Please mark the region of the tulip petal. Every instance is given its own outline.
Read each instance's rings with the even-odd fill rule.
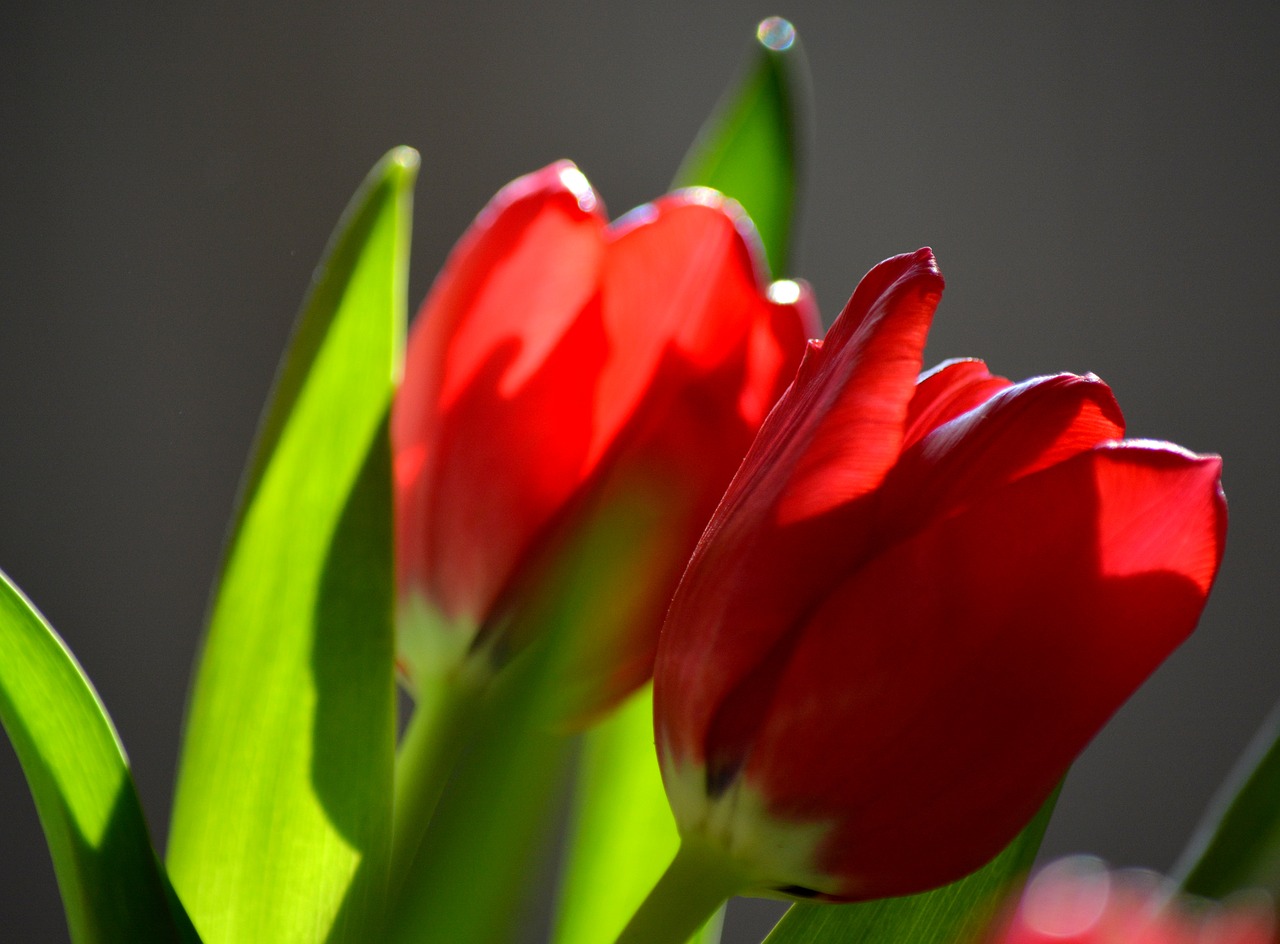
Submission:
[[[659,400],[674,393],[691,378],[702,377],[724,366],[740,371],[744,348],[758,323],[772,324],[774,310],[796,306],[775,306],[767,297],[755,235],[739,206],[710,190],[692,190],[665,197],[634,211],[610,226],[610,247],[603,275],[604,329],[614,350],[595,393],[596,449],[602,449],[630,417],[641,395]],[[784,320],[785,346],[793,352],[802,340],[794,313]],[[732,389],[736,400],[743,376],[722,378],[719,388]],[[791,378],[771,378],[770,405]],[[756,425],[764,418],[762,412],[744,419]],[[673,360],[684,370],[683,375],[675,374]],[[663,386],[655,389],[655,376]]]
[[[943,362],[920,376],[908,408],[903,447],[904,451],[935,428],[976,407],[1001,390],[1011,386],[1012,382],[1004,378],[990,374],[984,362],[976,359],[954,359]]]
[[[765,422],[694,553],[669,614],[659,659],[666,659],[654,697],[665,728],[659,732],[660,748],[701,759],[713,716],[742,717],[741,705],[720,709],[731,691],[752,702],[761,686],[752,674],[831,578],[812,554],[797,553],[819,533],[827,535],[836,527],[848,540],[852,528],[823,514],[834,501],[846,502],[873,491],[897,456],[926,332],[943,285],[928,249],[882,262],[865,277],[823,343],[812,342],[795,380]]]
[[[581,316],[594,302],[605,246],[600,203],[575,167],[564,161],[508,185],[484,210],[456,248],[424,304],[408,345],[404,383],[396,398],[392,424],[398,495],[398,562],[403,587],[430,577],[433,585],[423,588],[447,616],[481,620],[519,557],[584,478],[595,374],[586,366],[600,362],[604,343],[597,320]]]
[[[790,475],[776,512],[780,524],[810,518],[844,504],[874,489],[897,458],[903,443],[905,418],[920,367],[925,338],[944,285],[931,252],[925,248],[912,255],[896,257],[880,264],[865,277],[824,340],[806,359],[796,386],[804,392],[786,405],[802,411],[803,430],[791,426],[789,449],[799,451],[798,461],[788,462]]]
[[[402,586],[416,587],[451,621],[498,624],[528,585],[529,562],[570,529],[564,520],[579,512],[613,468],[649,448],[655,436],[671,445],[650,466],[668,484],[679,474],[688,507],[671,509],[705,520],[750,442],[752,434],[790,377],[812,304],[805,296],[785,305],[769,300],[751,231],[738,206],[711,191],[695,190],[662,199],[606,227],[595,194],[574,166],[563,162],[515,182],[498,195],[460,244],[430,295],[410,341],[405,385],[397,401],[395,419]],[[640,674],[648,675],[650,639]]]
[[[1095,377],[1063,374],[1029,380],[1003,389],[978,406],[938,426],[904,452],[885,481],[877,500],[877,544],[902,538],[923,522],[959,512],[984,496],[1017,479],[1056,464],[1100,444],[1124,436],[1123,417],[1108,386]]]
[[[1217,457],[1198,457],[1166,444],[1126,443],[1102,446],[1017,481],[890,547],[856,572],[808,622],[794,648],[747,762],[746,780],[770,800],[776,817],[837,821],[826,846],[826,868],[844,879],[846,897],[861,898],[917,892],[975,868],[1001,848],[1030,819],[1075,756],[1119,705],[1194,628],[1220,561],[1226,524]]]
[[[977,944],[988,939],[982,932],[990,928],[1003,903],[1022,885],[1036,857],[1056,803],[1053,795],[1027,827],[996,857],[979,870],[952,883],[922,894],[868,901],[835,909],[826,903],[795,903],[767,938],[765,944],[928,944]]]
[[[796,285],[792,296],[777,301],[759,277],[758,252],[737,206],[710,191],[690,191],[662,199],[611,226],[603,294],[605,331],[620,354],[605,365],[593,414],[605,454],[589,498],[565,518],[566,534],[553,537],[555,574],[533,573],[532,583],[554,589],[573,585],[575,614],[539,622],[590,622],[565,642],[568,664],[560,690],[565,716],[580,722],[617,702],[651,677],[659,627],[688,558],[765,415],[793,378],[816,310],[806,286]]]

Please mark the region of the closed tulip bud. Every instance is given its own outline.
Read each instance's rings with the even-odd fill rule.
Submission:
[[[514,182],[498,193],[455,248],[423,306],[409,339],[404,379],[393,410],[401,668],[411,688],[435,675],[467,671],[485,676],[555,628],[560,662],[557,715],[579,720],[605,709],[648,679],[665,607],[696,539],[765,416],[794,373],[815,317],[807,290],[790,282],[770,290],[763,282],[754,233],[740,208],[709,190],[669,195],[610,224],[595,192],[575,166],[563,161]]]
[[[975,361],[954,361],[918,378],[926,333],[944,285],[930,252],[922,250],[881,263],[866,276],[823,342],[812,342],[795,381],[772,412],[705,531],[676,594],[663,631],[655,674],[655,727],[664,781],[683,837],[729,862],[750,889],[798,897],[857,900],[919,892],[957,879],[989,860],[1029,822],[1097,729],[1195,627],[1221,560],[1226,524],[1219,459],[1158,442],[1124,440],[1123,418],[1109,389],[1094,376],[1057,375],[1011,384]]]

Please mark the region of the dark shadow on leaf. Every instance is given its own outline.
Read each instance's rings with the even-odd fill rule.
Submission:
[[[53,786],[55,778],[36,749],[19,753],[29,784],[41,786],[32,792],[45,798],[36,804],[50,847],[66,912],[82,914],[84,925],[92,929],[97,940],[200,944],[200,939],[172,887],[155,852],[131,776],[125,771],[116,790],[107,822],[95,843],[83,834],[61,794]]]
[[[327,939],[331,942],[346,940],[382,908],[389,850],[395,719],[391,474],[388,420],[384,414],[335,529],[321,578],[315,613],[316,627],[311,662],[317,702],[313,733],[312,785],[330,821],[347,842],[361,854],[361,863]]]

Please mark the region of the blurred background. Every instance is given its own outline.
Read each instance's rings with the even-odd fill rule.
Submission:
[[[402,142],[421,149],[410,296],[415,307],[453,241],[501,183],[561,156],[576,160],[616,215],[662,192],[696,131],[742,60],[760,17],[780,13],[795,22],[812,68],[817,119],[794,272],[814,284],[828,322],[868,267],[890,254],[933,245],[948,283],[927,360],[975,354],[1012,379],[1061,370],[1097,372],[1115,388],[1133,434],[1223,454],[1232,519],[1226,562],[1199,631],[1119,714],[1072,770],[1045,846],[1045,856],[1089,850],[1117,864],[1169,868],[1218,784],[1280,694],[1280,523],[1276,275],[1280,8],[1277,4],[747,3],[376,4],[73,4],[50,0],[7,4],[0,23],[0,564],[50,618],[94,680],[126,744],[157,842],[163,843],[187,679],[239,474],[287,332],[324,243],[352,190],[383,151]],[[0,939],[44,942],[66,939],[54,877],[21,772],[6,741],[0,756]],[[726,942],[750,942],[774,906],[740,902],[730,913]]]

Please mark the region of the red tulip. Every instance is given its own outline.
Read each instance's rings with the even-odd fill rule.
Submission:
[[[565,712],[582,715],[603,708],[649,678],[663,612],[692,546],[769,409],[793,376],[815,316],[807,291],[785,282],[783,299],[763,285],[755,236],[740,208],[709,191],[690,191],[662,198],[609,225],[597,195],[574,165],[563,161],[511,183],[495,197],[458,244],[426,300],[409,339],[404,380],[393,411],[402,666],[412,684],[426,674],[498,665],[552,625],[573,624],[561,694]]]
[[[944,285],[929,250],[882,262],[866,276],[823,342],[812,342],[795,381],[768,418],[697,547],[670,608],[655,669],[655,725],[664,779],[682,833],[722,850],[762,889],[845,901],[913,893],[957,879],[992,858],[1032,818],[1082,748],[1120,704],[1194,628],[1221,560],[1226,521],[1218,457],[1197,456],[1167,443],[1123,440],[1122,416],[1108,388],[1094,376],[1057,375],[1013,385],[974,361],[949,362],[917,380],[925,335]]]
[[[1270,944],[1274,940],[1272,919],[1265,909],[1237,904],[1225,906],[1183,901],[1171,895],[1153,874],[1127,872],[1109,873],[1099,860],[1078,857],[1054,862],[1033,879],[1017,907],[994,935],[992,944]]]

